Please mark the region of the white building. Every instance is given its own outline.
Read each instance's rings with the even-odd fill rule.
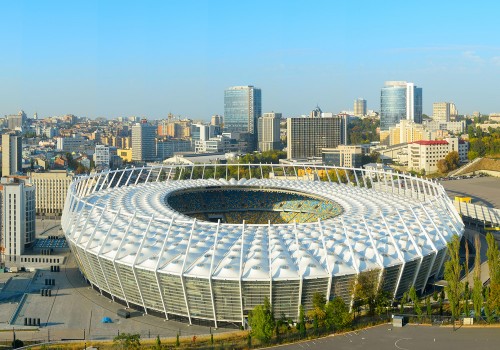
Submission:
[[[7,266],[17,264],[26,247],[35,242],[35,188],[30,182],[28,177],[2,177],[0,188],[1,218],[1,244],[4,248],[3,256],[1,260],[5,262]]]
[[[85,145],[85,140],[82,136],[74,134],[72,137],[60,137],[56,138],[56,149],[60,151],[69,152],[76,152],[82,149]]]
[[[156,156],[159,161],[162,161],[173,156],[176,152],[192,152],[192,144],[190,140],[180,139],[167,139],[165,140],[157,140],[156,145]]]
[[[438,170],[437,165],[438,161],[445,158],[451,151],[457,151],[461,162],[467,162],[468,143],[465,142],[457,138],[448,138],[444,140],[428,141],[418,141],[408,144],[408,169],[418,171],[425,170],[425,173],[433,173]]]
[[[258,148],[260,152],[266,151],[275,150],[279,149],[281,144],[280,139],[280,122],[282,117],[281,113],[273,113],[264,113],[263,116],[258,119]]]
[[[96,145],[94,155],[93,155],[96,169],[97,168],[108,168],[110,164],[110,151],[109,146],[103,145]]]
[[[238,143],[235,139],[231,139],[225,136],[219,135],[206,140],[199,140],[195,141],[195,153],[225,153],[230,152],[237,151],[238,147]]]

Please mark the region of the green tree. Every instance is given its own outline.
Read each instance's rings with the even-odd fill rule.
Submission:
[[[313,309],[309,310],[307,314],[309,318],[313,320],[313,325],[316,331],[318,331],[318,328],[323,326],[326,317],[325,308],[326,300],[325,296],[321,293],[315,292],[312,297]]]
[[[483,285],[481,279],[481,258],[480,253],[481,245],[479,235],[476,235],[475,240],[475,251],[476,253],[474,261],[474,268],[473,287],[471,296],[476,320],[480,318],[482,305],[483,305]]]
[[[343,299],[337,296],[331,301],[326,304],[325,311],[326,312],[325,323],[328,329],[339,330],[345,329],[351,324],[352,320],[352,316],[349,312],[349,308]]]
[[[305,313],[303,305],[300,305],[299,310],[299,321],[297,327],[301,338],[305,338],[306,334],[306,330]]]
[[[490,276],[489,295],[488,293],[487,303],[489,308],[492,313],[500,314],[500,252],[498,246],[492,233],[490,232],[486,235],[487,245],[488,243],[487,253],[488,265]]]
[[[420,317],[422,313],[422,312],[419,299],[417,295],[416,289],[414,285],[412,285],[409,291],[408,295],[410,299],[413,303],[414,308],[414,312]]]
[[[427,316],[431,316],[432,312],[431,299],[432,298],[428,295],[425,300],[426,306]]]
[[[258,339],[265,343],[267,343],[271,340],[275,326],[275,322],[269,299],[266,297],[263,305],[257,305],[251,312],[249,316],[249,323],[252,329],[252,334]]]
[[[140,349],[140,334],[124,333],[120,333],[120,334],[115,337],[114,336],[113,342],[115,346],[121,349]]]
[[[155,342],[155,344],[154,349],[157,350],[161,350],[162,348],[161,341],[159,335],[157,335]]]
[[[378,291],[379,281],[380,269],[374,269],[364,272],[360,273],[358,276],[357,283],[354,284],[354,299],[360,306],[367,305],[368,309],[370,315],[374,315],[375,311]]]
[[[447,282],[447,286],[445,288],[447,294],[452,315],[454,318],[458,318],[460,314],[460,305],[461,295],[464,287],[461,279],[462,266],[460,263],[459,249],[460,249],[460,237],[455,234],[452,239],[448,244],[448,254],[450,258],[445,264],[444,277]]]

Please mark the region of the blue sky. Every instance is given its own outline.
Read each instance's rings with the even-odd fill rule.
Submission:
[[[423,88],[424,113],[432,113],[432,102],[453,100],[462,114],[478,110],[483,113],[500,112],[500,28],[498,24],[499,4],[495,1],[458,2],[454,1],[213,1],[5,1],[0,1],[0,115],[14,113],[22,108],[30,115],[37,111],[41,117],[69,113],[89,117],[144,116],[155,119],[163,118],[170,112],[195,119],[209,119],[212,114],[223,114],[223,90],[232,85],[253,85],[262,88],[263,110],[281,112],[286,116],[306,114],[318,104],[325,111],[336,112],[351,108],[356,97],[366,97],[369,109],[379,110],[380,89],[386,80],[408,80]]]

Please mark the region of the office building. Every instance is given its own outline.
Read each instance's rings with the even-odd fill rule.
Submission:
[[[25,248],[33,244],[35,240],[35,188],[31,183],[28,177],[23,177],[13,176],[11,177],[2,177],[0,187],[1,219],[1,240],[0,245],[5,249],[1,260],[5,262],[6,266],[20,262],[20,257],[24,252]]]
[[[11,130],[20,130],[25,124],[27,120],[27,117],[24,111],[21,110],[18,114],[14,115],[8,115],[7,118],[7,128]]]
[[[14,175],[22,172],[22,137],[14,132],[10,132],[2,135],[2,176]]]
[[[340,145],[336,148],[326,148],[322,150],[322,160],[323,164],[331,166],[349,167],[360,168],[363,164],[363,156],[368,155],[370,151],[370,144],[364,145]]]
[[[156,160],[156,150],[155,143],[156,131],[156,127],[147,123],[144,119],[141,123],[136,123],[132,128],[132,160],[141,162],[152,161]]]
[[[252,86],[235,86],[225,90],[224,98],[224,131],[226,132],[242,134],[251,134],[256,142],[257,123],[257,119],[261,116],[262,110],[261,90]]]
[[[187,139],[167,139],[163,140],[157,140],[156,145],[156,152],[157,160],[162,161],[173,156],[175,153],[184,152],[191,152],[193,148],[192,147],[192,142]]]
[[[73,175],[65,170],[53,170],[46,172],[34,172],[30,173],[31,183],[35,186],[36,194],[36,200],[35,205],[36,215],[49,216],[58,215],[59,217],[62,213],[68,189],[72,181]]]
[[[105,145],[96,145],[94,155],[94,160],[96,169],[99,169],[108,168],[110,164],[110,147]]]
[[[427,141],[417,141],[408,145],[408,169],[418,171],[424,170],[426,174],[433,173],[438,171],[437,164],[438,161],[445,158],[450,152],[455,151],[459,154],[460,162],[467,162],[467,154],[469,146],[468,143],[458,138],[447,138],[443,140]]]
[[[390,126],[395,126],[399,121],[404,119],[418,123],[422,123],[422,88],[418,88],[414,83],[409,83],[405,81],[387,81],[381,91],[381,109],[380,113],[381,125],[381,130],[389,130]]]
[[[431,140],[431,133],[425,129],[423,125],[403,119],[395,125],[390,127],[389,130],[381,130],[380,135],[380,144],[385,145],[391,146],[403,143],[410,143],[415,141],[424,140]]]
[[[354,101],[354,115],[357,116],[363,116],[367,115],[367,103],[365,99],[359,98],[355,100]]]
[[[263,116],[258,119],[258,148],[261,152],[273,150],[278,150],[281,148],[280,133],[280,122],[282,117],[282,113],[264,113]]]
[[[60,137],[56,138],[56,149],[60,151],[69,152],[69,153],[81,151],[85,148],[85,144],[86,140],[80,135],[74,134],[70,137]]]
[[[216,126],[222,126],[223,124],[223,117],[219,115],[215,115],[211,117],[211,121],[210,124]]]
[[[347,122],[345,117],[336,117],[329,117],[311,118],[307,117],[291,118],[287,118],[287,159],[306,159],[314,157],[321,157],[322,148],[333,148],[346,143],[347,137]]]

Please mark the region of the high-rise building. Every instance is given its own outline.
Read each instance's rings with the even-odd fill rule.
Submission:
[[[219,115],[214,115],[211,117],[211,121],[210,124],[216,126],[221,126],[223,123],[223,117]]]
[[[256,135],[257,129],[257,120],[261,115],[262,109],[261,90],[252,86],[235,86],[225,90],[224,98],[224,131],[234,134],[251,134],[256,141],[257,139]]]
[[[359,98],[355,100],[354,101],[354,115],[357,116],[365,116],[367,113],[367,102],[365,99]]]
[[[110,164],[110,150],[109,146],[103,145],[96,145],[94,155],[94,160],[96,169],[99,169],[108,168]]]
[[[27,120],[27,117],[24,111],[21,110],[17,115],[8,115],[7,118],[7,125],[8,129],[12,130],[21,129],[25,124]]]
[[[34,172],[30,173],[31,181],[36,190],[36,202],[35,206],[37,215],[62,215],[62,213],[68,189],[72,181],[73,175],[65,170],[54,170],[46,172]]]
[[[3,255],[1,260],[5,262],[7,266],[15,264],[20,261],[20,257],[24,252],[25,248],[35,242],[35,188],[30,182],[28,177],[3,177],[0,186],[1,220],[1,240],[0,244],[4,249]]]
[[[258,148],[261,152],[265,151],[274,150],[280,149],[281,142],[280,141],[280,122],[282,117],[281,113],[273,113],[264,113],[263,116],[258,119]]]
[[[135,124],[132,128],[132,160],[144,162],[149,161],[154,161],[156,158],[156,150],[155,143],[156,131],[156,127],[147,123],[144,119],[141,123]]]
[[[404,119],[418,123],[422,123],[422,88],[418,88],[414,83],[409,83],[405,81],[387,81],[381,91],[381,108],[380,112],[381,130],[388,130],[391,126],[395,126],[399,121]]]
[[[14,175],[22,171],[22,137],[14,132],[10,132],[2,135],[2,176]]]
[[[307,117],[291,118],[287,119],[287,159],[305,159],[313,157],[322,157],[322,148],[333,148],[346,143],[347,137],[347,122],[345,117],[334,116],[334,117],[309,118]]]
[[[433,114],[432,116],[433,120],[443,122],[450,122],[451,118],[455,118],[458,114],[458,112],[454,103],[450,102],[435,102],[437,103],[433,103]]]

